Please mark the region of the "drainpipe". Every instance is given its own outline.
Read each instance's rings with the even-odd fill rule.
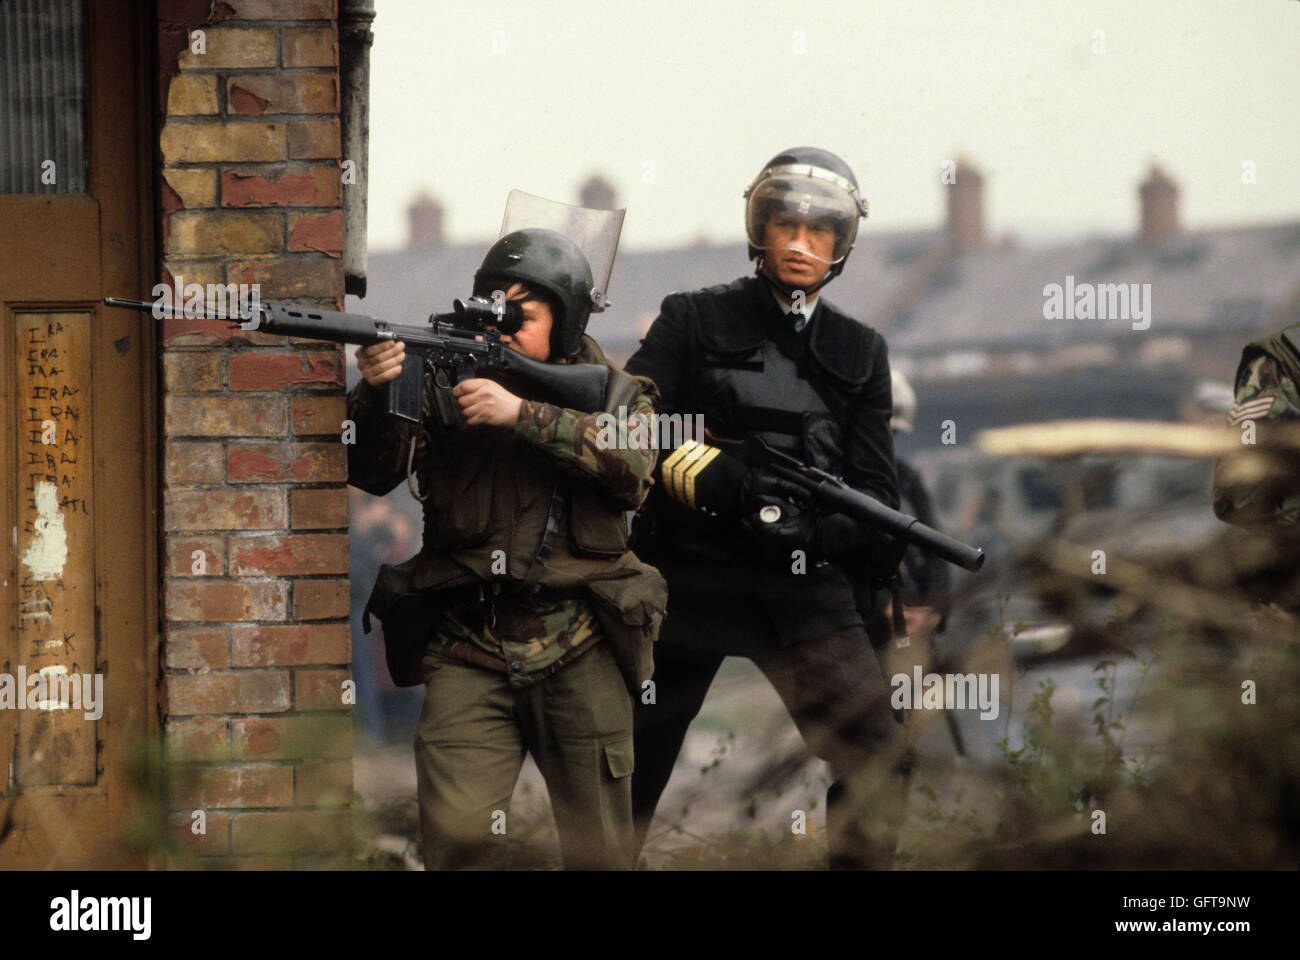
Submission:
[[[354,183],[344,182],[342,198],[344,225],[344,245],[343,260],[346,294],[365,297],[367,278],[367,222],[369,99],[369,63],[372,40],[371,24],[376,16],[372,0],[341,0],[339,10],[341,125],[342,160],[353,162]]]

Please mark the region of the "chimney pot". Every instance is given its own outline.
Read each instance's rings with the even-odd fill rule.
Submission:
[[[1146,178],[1139,186],[1140,212],[1139,243],[1148,246],[1155,245],[1179,230],[1178,214],[1179,186],[1158,164],[1153,163]]]
[[[441,205],[426,193],[422,193],[408,205],[408,248],[431,246],[440,246],[443,242],[442,229],[443,211]]]
[[[958,158],[956,167],[955,182],[947,186],[947,208],[948,230],[955,252],[960,255],[972,253],[980,249],[984,243],[983,193],[984,177],[977,167],[964,158]]]

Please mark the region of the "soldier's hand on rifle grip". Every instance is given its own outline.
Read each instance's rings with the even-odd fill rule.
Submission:
[[[453,388],[452,392],[468,425],[486,424],[495,426],[512,427],[517,425],[522,399],[494,381],[484,378],[472,378],[460,382]]]
[[[405,354],[405,345],[400,340],[373,344],[357,349],[356,360],[359,372],[372,387],[380,387],[396,378],[400,374]]]

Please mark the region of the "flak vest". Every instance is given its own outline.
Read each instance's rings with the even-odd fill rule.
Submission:
[[[871,373],[870,342],[857,334],[862,328],[825,301],[818,303],[805,341],[810,380],[799,376],[799,363],[785,354],[769,336],[761,309],[780,312],[768,291],[760,285],[737,297],[735,286],[705,290],[692,299],[701,322],[694,326],[698,337],[695,370],[689,381],[687,403],[705,413],[706,425],[718,434],[736,437],[753,432],[777,449],[837,474],[842,472],[846,412]]]
[[[629,549],[624,509],[593,487],[566,478],[511,431],[474,430],[428,437],[427,453],[416,469],[424,492],[424,545],[415,559],[411,585],[415,590],[436,592],[481,582],[517,587],[532,567],[547,526],[557,485],[563,488],[567,502],[547,557],[532,577],[539,588],[583,595],[591,602],[630,689],[637,687],[652,674],[651,646],[667,606],[667,585],[656,569],[640,561]],[[615,415],[620,407],[631,407],[644,385],[609,363],[591,338],[584,336],[575,362],[599,363],[609,368],[604,411]]]

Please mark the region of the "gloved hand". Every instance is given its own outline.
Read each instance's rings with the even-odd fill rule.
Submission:
[[[811,499],[806,490],[798,485],[780,478],[760,468],[747,468],[739,489],[739,498],[742,511],[748,513],[755,511],[759,506],[776,501],[782,501],[798,507],[808,507],[811,503]]]
[[[743,509],[740,526],[765,564],[775,567],[789,568],[795,559],[794,550],[802,551],[807,564],[817,563],[823,556],[822,521],[803,489],[794,484],[769,475],[760,470],[750,469],[741,487]]]

